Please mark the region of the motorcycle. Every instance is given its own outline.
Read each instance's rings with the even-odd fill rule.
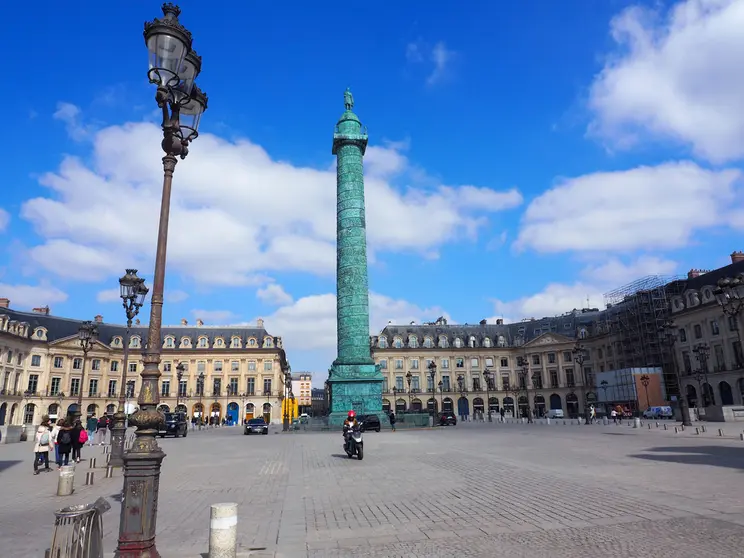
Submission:
[[[346,440],[344,445],[344,449],[349,458],[351,458],[356,454],[358,460],[363,460],[363,442],[361,428],[356,426],[351,432],[347,431],[345,435]]]

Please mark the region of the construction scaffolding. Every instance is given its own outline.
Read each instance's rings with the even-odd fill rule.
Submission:
[[[663,369],[664,382],[668,394],[679,395],[679,388],[670,349],[661,342],[661,329],[670,316],[670,299],[684,291],[685,282],[677,277],[650,275],[604,294],[604,299],[607,309],[604,313],[607,322],[605,326],[606,330],[613,338],[613,346],[616,369],[632,368],[659,367]]]

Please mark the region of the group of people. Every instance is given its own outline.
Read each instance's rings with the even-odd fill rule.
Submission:
[[[101,445],[105,443],[106,437],[106,432],[110,427],[110,419],[105,415],[99,419],[94,415],[88,418],[85,428],[79,419],[69,418],[60,418],[52,426],[49,415],[43,415],[42,421],[35,434],[34,445],[34,462],[33,466],[34,474],[39,474],[42,467],[45,472],[51,471],[50,462],[50,452],[54,451],[54,461],[58,469],[71,463],[79,463],[81,459],[81,449],[87,442],[90,446],[96,443]]]

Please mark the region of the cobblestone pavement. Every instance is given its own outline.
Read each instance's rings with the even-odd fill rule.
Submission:
[[[164,558],[197,557],[207,552],[210,503],[238,502],[240,557],[402,557],[499,556],[545,558],[588,556],[720,557],[739,556],[744,545],[744,442],[715,436],[611,426],[574,426],[471,423],[442,429],[371,433],[365,436],[365,458],[361,463],[342,456],[340,433],[308,433],[245,437],[237,427],[190,433],[186,439],[160,441],[165,453],[158,511],[158,546]],[[104,516],[104,543],[110,557],[115,546],[122,479],[120,471],[108,480],[99,466],[95,486],[83,486],[88,461],[77,468],[75,495],[63,499],[55,496],[57,473],[33,475],[31,445],[23,443],[0,446],[0,536],[3,556],[40,557],[51,541],[54,510],[62,506],[93,501],[101,495],[111,498],[113,509]],[[85,448],[84,457],[96,456],[100,466],[105,461],[100,447]]]

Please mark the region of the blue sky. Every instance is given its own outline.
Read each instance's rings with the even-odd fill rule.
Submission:
[[[180,2],[182,23],[191,30],[204,65],[198,81],[210,98],[201,133],[175,174],[164,322],[203,319],[207,324],[252,322],[262,316],[270,333],[283,336],[294,368],[324,373],[333,357],[335,332],[333,127],[343,109],[343,89],[352,87],[358,115],[369,128],[370,144],[366,160],[372,330],[389,322],[427,321],[446,313],[455,322],[551,315],[585,305],[602,306],[602,293],[648,274],[672,275],[726,264],[729,252],[744,248],[740,174],[744,147],[744,84],[738,64],[744,54],[743,0],[698,0],[632,3],[618,0],[533,0],[521,2],[386,2],[366,5],[344,2]],[[103,17],[98,3],[80,1],[70,5],[42,2],[34,16],[35,40],[27,41],[22,27],[8,28],[0,37],[3,52],[24,52],[6,61],[7,84],[0,93],[6,111],[4,148],[0,293],[19,309],[49,304],[55,314],[85,319],[100,312],[107,321],[121,321],[121,307],[113,292],[125,267],[134,266],[151,277],[161,180],[157,109],[146,76],[147,55],[142,36],[142,23],[160,15],[158,2],[136,2]],[[4,9],[8,22],[27,16],[24,8],[12,4]],[[31,69],[43,75],[42,86],[24,79]]]

